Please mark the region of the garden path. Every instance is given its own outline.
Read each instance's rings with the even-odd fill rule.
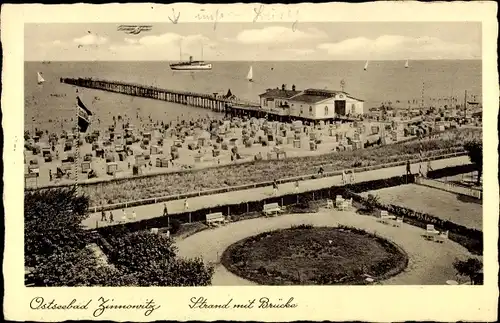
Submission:
[[[264,187],[190,198],[188,201],[189,209],[193,211],[214,206],[235,203],[240,203],[265,199],[272,195],[272,186]],[[124,210],[129,217],[126,222],[139,221],[156,217],[162,216],[163,213],[164,203],[158,203],[128,208]],[[355,182],[367,181],[379,179],[388,178],[405,174],[406,170],[406,166],[399,166],[356,173],[355,178]],[[301,181],[299,185],[299,192],[311,191],[329,187],[333,185],[341,185],[341,175],[337,176]],[[436,169],[470,163],[468,156],[462,156],[453,158],[438,160],[432,162],[433,169]],[[110,222],[100,221],[101,215],[99,211],[98,213],[93,213],[81,223],[88,228],[95,228],[97,222],[100,227],[111,225]],[[175,200],[166,202],[169,214],[184,213],[184,200]],[[295,183],[279,184],[278,196],[289,194],[295,191]],[[121,219],[123,215],[122,210],[114,210],[113,213],[115,222]],[[419,162],[412,165],[412,173],[418,172]],[[136,214],[136,218],[131,220],[130,216],[134,210]]]
[[[220,257],[225,249],[231,244],[247,237],[267,231],[279,229],[301,224],[311,224],[315,226],[336,226],[340,224],[359,228],[371,233],[375,233],[394,242],[407,252],[409,259],[409,265],[403,272],[387,280],[380,282],[384,285],[443,285],[448,280],[457,280],[452,263],[457,257],[463,259],[472,255],[463,247],[450,240],[440,243],[425,240],[422,236],[425,230],[403,223],[400,228],[379,223],[376,218],[357,214],[353,211],[343,211],[321,209],[319,213],[309,214],[293,214],[270,218],[258,218],[240,221],[214,229],[209,229],[190,236],[183,240],[176,242],[181,257],[189,258],[202,257],[206,263],[215,263],[215,271],[212,281],[213,286],[230,286],[253,285],[256,284],[233,274],[226,269],[219,261]]]

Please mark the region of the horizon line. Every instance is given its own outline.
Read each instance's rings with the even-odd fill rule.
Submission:
[[[209,61],[214,62],[333,62],[337,61],[346,62],[362,62],[366,61],[375,62],[400,61],[467,61],[482,61],[482,58],[462,58],[458,59],[452,58],[421,59],[409,59],[404,58],[400,59],[335,59],[327,60],[323,59],[319,60],[295,59],[289,60],[201,60],[207,62]],[[173,60],[151,59],[146,60],[24,60],[24,62],[41,62],[39,63],[48,62],[178,62],[181,60]]]

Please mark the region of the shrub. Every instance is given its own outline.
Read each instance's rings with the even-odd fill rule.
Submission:
[[[478,281],[478,277],[482,275],[480,272],[483,268],[482,261],[477,258],[470,258],[464,261],[456,259],[453,265],[458,274],[469,277],[470,280],[473,285]]]
[[[368,196],[364,204],[365,210],[370,213],[373,213],[376,209],[379,204],[379,200],[380,200],[378,196],[372,194],[368,194]]]
[[[88,197],[77,195],[76,188],[66,189],[55,188],[25,193],[25,266],[34,268],[26,277],[28,282],[38,286],[202,286],[209,285],[213,274],[213,268],[205,266],[200,259],[188,260],[178,259],[172,241],[161,236],[147,232],[131,233],[124,229],[120,230],[120,226],[109,228],[111,234],[102,249],[114,266],[101,262],[87,246],[92,241],[103,244],[99,233],[83,230],[81,223],[88,215]]]
[[[293,225],[289,228],[292,230],[299,230],[310,229],[314,228],[314,226],[310,224],[301,224],[299,225]]]

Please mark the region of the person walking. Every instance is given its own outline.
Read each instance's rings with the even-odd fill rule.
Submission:
[[[345,171],[346,170],[342,170],[342,183],[343,185],[347,184],[347,175]]]
[[[137,217],[136,214],[135,210],[133,210],[132,213],[132,220],[135,221]]]
[[[295,183],[295,193],[298,194],[299,192],[299,183],[298,179]]]
[[[110,212],[109,221],[111,223],[115,222],[114,221],[114,217],[112,212]]]
[[[321,177],[324,173],[324,170],[322,166],[321,165],[318,171],[318,173]]]
[[[273,196],[276,196],[278,192],[278,185],[276,179],[273,182]]]
[[[188,201],[187,198],[184,200],[184,210],[186,213],[189,209]]]
[[[354,170],[351,170],[350,178],[349,182],[352,183],[354,183],[355,179],[355,174]]]
[[[168,212],[167,205],[165,202],[164,205],[163,216],[168,216]]]
[[[410,160],[407,160],[406,167],[406,175],[411,176],[411,167]]]
[[[101,221],[106,221],[106,215],[104,209],[101,213]]]

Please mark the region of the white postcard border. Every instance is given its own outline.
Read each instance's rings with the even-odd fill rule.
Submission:
[[[93,311],[42,311],[29,309],[29,301],[37,296],[56,299],[62,303],[73,298],[94,300],[96,305],[99,297],[113,298],[116,302],[137,304],[151,298],[161,307],[146,317],[143,311],[107,311],[96,319],[123,321],[180,320],[245,320],[268,321],[321,320],[354,320],[377,321],[416,320],[454,321],[461,320],[483,321],[496,319],[498,294],[497,285],[498,260],[497,254],[499,195],[497,179],[498,163],[497,149],[498,139],[496,134],[499,92],[496,47],[498,28],[496,17],[497,5],[493,2],[418,3],[414,2],[376,2],[378,3],[354,4],[331,3],[327,4],[265,5],[266,12],[273,12],[274,16],[258,16],[257,22],[281,22],[298,23],[307,21],[481,21],[483,28],[482,32],[484,125],[484,256],[485,277],[483,286],[413,286],[327,287],[216,287],[192,288],[24,288],[23,243],[23,115],[24,55],[23,44],[25,23],[64,22],[166,22],[174,10],[181,13],[179,22],[201,22],[195,17],[202,7],[208,12],[221,12],[225,15],[217,23],[245,21],[254,21],[259,4],[201,5],[188,3],[167,5],[150,4],[68,5],[47,6],[41,5],[5,5],[2,9],[2,37],[4,56],[2,79],[2,100],[4,139],[4,181],[5,233],[4,272],[5,289],[4,312],[6,318],[12,320],[56,321],[72,319],[93,319]],[[189,298],[201,296],[220,302],[227,298],[244,299],[265,297],[287,299],[293,297],[299,307],[293,309],[215,310],[188,309]],[[216,23],[209,20],[205,23]]]

